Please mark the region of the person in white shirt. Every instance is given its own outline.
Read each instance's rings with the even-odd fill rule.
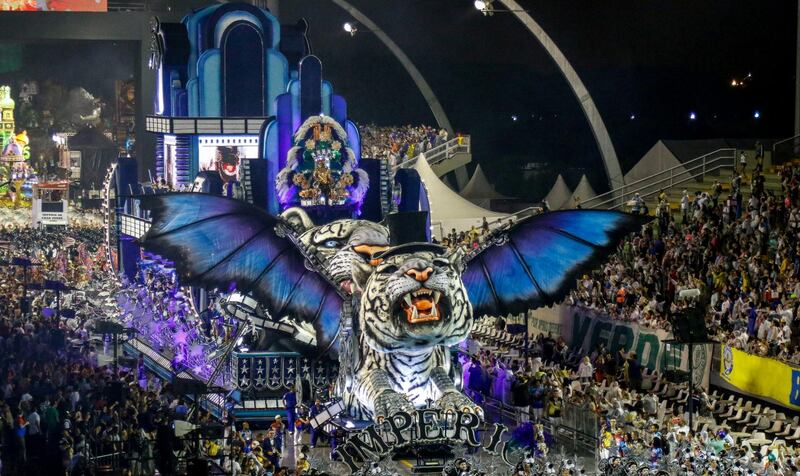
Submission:
[[[764,319],[760,326],[758,327],[757,336],[759,340],[763,340],[767,338],[767,335],[771,325],[768,319]],[[761,314],[761,312],[758,313]]]
[[[749,337],[746,331],[741,331],[736,338],[734,344],[734,346],[740,349],[744,349],[746,348]]]
[[[715,290],[712,294],[710,300],[710,305],[711,309],[716,309],[719,302],[719,294],[717,290]]]
[[[727,296],[725,300],[723,302],[721,306],[721,313],[724,314],[726,313],[733,303],[731,301],[729,296]]]
[[[41,434],[41,420],[39,415],[35,408],[28,414],[27,419],[28,424],[27,429],[27,435],[31,437],[37,436]]]
[[[80,399],[80,394],[76,387],[76,389],[71,390],[73,391],[69,394],[69,398],[71,405],[72,409],[74,412]]]
[[[580,380],[587,383],[591,380],[594,370],[588,356],[584,356],[579,365],[577,373]]]
[[[605,398],[607,401],[612,402],[616,401],[622,398],[622,391],[617,381],[613,381],[609,387],[606,393]]]
[[[781,340],[781,327],[774,325],[770,321],[769,327],[767,331],[767,340],[771,343],[776,343]]]
[[[687,190],[683,190],[681,199],[680,206],[683,222],[685,224],[688,222],[690,206],[689,208],[689,196]]]

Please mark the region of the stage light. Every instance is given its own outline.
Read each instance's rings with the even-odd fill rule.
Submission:
[[[631,114],[629,117],[630,120],[634,120],[636,119],[636,115],[635,114]]]
[[[753,115],[754,118],[756,119],[760,119],[760,115],[761,116],[759,111],[755,111]]]
[[[518,116],[516,115],[512,115],[511,117],[512,121],[516,122],[518,120]]]
[[[737,87],[739,83],[738,82],[736,79],[733,79],[731,82],[731,86],[733,87]]]
[[[505,9],[496,9],[494,6],[494,0],[475,0],[473,4],[475,9],[482,13],[485,16],[492,16],[496,13],[528,12],[528,10],[522,9],[515,9],[511,10]]]
[[[200,428],[200,425],[190,423],[186,421],[182,420],[174,420],[172,425],[174,430],[175,435],[177,438],[181,438],[191,432]]]
[[[696,118],[696,113],[694,112],[690,112],[689,117],[690,120],[695,120]]]
[[[345,32],[349,33],[352,37],[356,34],[358,30],[355,24],[349,22],[345,22],[343,26]]]

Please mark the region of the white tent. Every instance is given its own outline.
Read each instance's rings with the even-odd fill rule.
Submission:
[[[488,205],[492,199],[507,199],[511,198],[496,191],[487,178],[479,164],[469,181],[460,194],[463,197],[468,199],[474,203],[484,206]]]
[[[596,196],[596,193],[591,186],[585,173],[581,178],[578,184],[572,194],[569,202],[565,204],[564,208],[569,208],[574,207],[576,197],[579,198],[581,203],[582,203]]]
[[[433,235],[440,238],[454,228],[458,230],[466,230],[473,226],[479,227],[484,216],[490,221],[509,215],[491,211],[475,205],[452,190],[441,180],[431,168],[423,154],[421,154],[414,166],[422,181],[427,191],[430,208],[431,222],[433,229]]]
[[[557,210],[569,205],[569,201],[571,197],[571,192],[561,174],[559,174],[553,186],[546,196],[544,200],[546,200],[551,210]]]

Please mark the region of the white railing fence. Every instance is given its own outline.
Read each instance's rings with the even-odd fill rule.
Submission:
[[[409,168],[413,167],[420,156],[424,155],[431,166],[452,158],[458,153],[471,153],[471,144],[470,135],[454,137],[443,143],[424,151],[418,146],[414,149],[422,151],[413,157],[404,160],[395,165],[395,170],[399,168]]]
[[[668,189],[681,184],[692,181],[700,182],[707,176],[718,176],[721,170],[732,170],[736,169],[737,150],[732,148],[719,149],[683,163],[626,184],[620,187],[587,200],[582,203],[582,208],[597,208],[616,209],[622,207],[638,193],[644,199],[657,194],[662,190]]]

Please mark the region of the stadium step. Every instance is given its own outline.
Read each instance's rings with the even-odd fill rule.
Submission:
[[[666,189],[667,198],[671,211],[679,211],[683,190],[687,191],[692,199],[696,192],[706,192],[710,193],[714,182],[718,180],[722,186],[722,197],[725,197],[731,190],[731,180],[734,170],[720,170],[718,175],[714,176],[706,176],[703,180],[688,182]],[[770,167],[763,172],[765,179],[764,187],[767,192],[773,192],[776,196],[780,195],[781,189],[779,171],[779,167]],[[752,173],[752,169],[748,169],[743,177],[742,187],[746,190],[749,190]],[[657,205],[658,201],[657,195],[647,201]],[[656,209],[653,206],[651,210]]]

